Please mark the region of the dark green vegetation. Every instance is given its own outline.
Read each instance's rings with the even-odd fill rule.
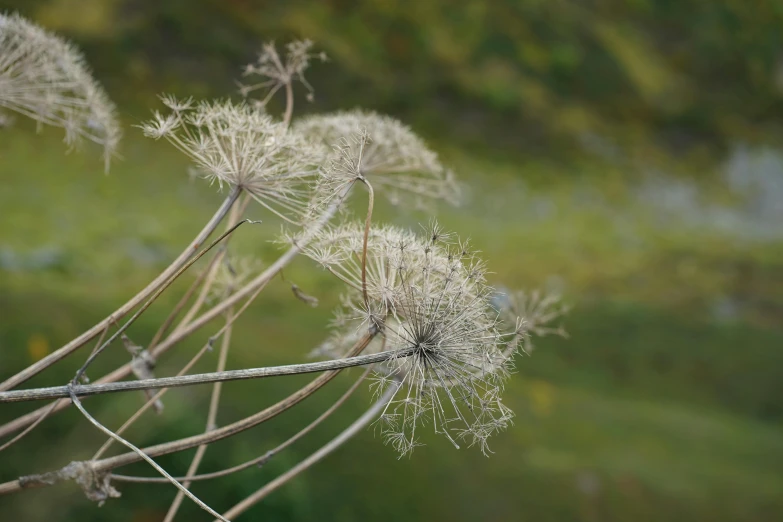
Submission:
[[[167,2],[91,1],[79,17],[66,0],[25,2],[23,13],[77,38],[112,95],[124,101],[126,124],[144,119],[158,89],[180,94],[224,95],[258,39],[294,34],[321,41],[334,62],[313,68],[317,110],[360,104],[402,116],[431,141],[470,187],[464,210],[437,209],[444,226],[472,239],[489,263],[493,282],[511,288],[561,288],[574,308],[565,323],[572,338],[540,340],[531,356],[520,356],[505,399],[518,415],[516,426],[493,440],[491,459],[433,437],[408,460],[400,460],[369,431],[268,499],[253,512],[270,520],[396,521],[401,520],[772,520],[783,510],[783,328],[783,237],[779,231],[782,170],[773,151],[734,148],[734,142],[774,141],[781,100],[777,73],[782,43],[780,4],[735,2],[594,2],[590,8],[552,2],[465,3],[464,10],[387,3],[355,9],[334,2],[256,9],[251,2]],[[221,199],[209,186],[187,179],[185,162],[166,145],[145,140],[132,128],[108,177],[94,149],[65,156],[58,131],[36,135],[23,125],[0,133],[0,379],[81,332],[142,287],[196,232]],[[316,310],[301,304],[279,279],[269,287],[237,328],[230,368],[297,362],[323,338],[339,286],[301,259],[285,275],[322,302]],[[159,520],[174,493],[169,487],[120,485],[124,497],[97,509],[72,484],[0,498],[0,512],[10,520]],[[0,481],[13,478],[13,471],[38,472],[89,456],[103,438],[72,411],[45,422],[26,441],[0,456]],[[350,422],[371,400],[365,389],[319,430],[262,468],[194,487],[215,508],[229,506],[299,460]],[[263,453],[318,415],[350,382],[345,376],[293,411],[207,452],[203,470],[214,469]],[[171,391],[163,418],[152,415],[128,434],[132,441],[150,443],[202,431],[208,388]],[[305,378],[227,384],[219,422],[224,423],[267,405],[302,383]],[[264,224],[239,230],[233,244],[237,252],[274,260],[276,224],[257,211]],[[131,394],[84,402],[109,427],[117,427],[142,396]],[[135,342],[145,343],[189,281],[182,280],[131,332]],[[216,328],[217,322],[163,360],[159,373],[170,373]],[[398,212],[382,204],[377,218],[415,227],[428,214]],[[29,383],[59,383],[71,376],[76,361]],[[160,460],[172,472],[186,468],[190,453]],[[126,358],[120,348],[98,362],[96,372]],[[0,422],[25,410],[16,405],[0,408]],[[182,519],[204,516],[186,502]],[[209,371],[215,362],[208,356],[198,370]],[[140,464],[127,473],[153,474]]]

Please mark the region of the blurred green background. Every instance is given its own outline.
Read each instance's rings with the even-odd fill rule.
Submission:
[[[187,161],[166,144],[145,140],[134,125],[147,118],[159,92],[198,97],[236,96],[236,78],[263,41],[309,37],[332,58],[307,74],[317,91],[313,104],[299,95],[296,114],[360,106],[396,115],[427,139],[468,186],[465,207],[436,209],[442,224],[473,240],[488,261],[495,286],[561,291],[573,310],[564,322],[572,338],[540,340],[531,356],[520,356],[505,399],[518,415],[515,427],[494,439],[491,459],[433,437],[409,459],[400,460],[369,430],[240,518],[289,521],[510,520],[773,520],[783,512],[783,137],[783,2],[685,0],[396,2],[203,0],[0,0],[0,9],[12,9],[76,42],[120,109],[127,130],[121,156],[106,177],[94,148],[66,155],[57,129],[39,133],[26,122],[0,132],[0,380],[82,332],[137,291],[191,239],[222,198],[214,189],[187,176]],[[297,362],[324,338],[339,286],[302,258],[285,275],[322,302],[318,309],[306,308],[279,279],[266,290],[237,327],[230,368]],[[120,484],[123,496],[98,509],[71,484],[0,498],[2,520],[160,521],[174,495],[173,488]],[[48,420],[20,444],[0,455],[0,482],[88,457],[104,439],[71,410]],[[354,419],[371,400],[364,389],[322,427],[264,467],[193,487],[215,509],[227,508],[303,458]],[[202,470],[216,469],[263,453],[310,421],[346,388],[355,369],[300,406],[269,423],[209,448]],[[165,416],[151,416],[128,434],[139,445],[202,432],[209,388],[173,391],[167,395]],[[307,377],[226,385],[219,423],[226,423],[262,408],[306,381]],[[279,224],[253,209],[264,225],[242,229],[232,241],[233,252],[274,260]],[[87,407],[114,428],[142,401],[138,394],[92,399]],[[134,341],[145,344],[189,282],[181,281],[131,330]],[[381,204],[378,218],[414,228],[430,214],[401,211]],[[159,374],[172,373],[204,338],[197,336],[162,360]],[[63,383],[75,369],[75,360],[31,380],[30,385]],[[184,472],[191,453],[160,459],[170,472]],[[121,349],[97,362],[97,372],[125,360]],[[3,406],[0,423],[28,410],[29,406]],[[208,519],[186,501],[180,519]],[[208,356],[198,371],[214,368],[214,356]],[[139,464],[128,473],[153,474]]]

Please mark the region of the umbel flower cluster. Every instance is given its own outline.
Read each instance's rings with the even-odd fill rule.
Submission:
[[[162,96],[163,103],[171,110],[166,114],[155,111],[154,119],[141,127],[145,135],[155,139],[164,138],[189,157],[203,176],[211,181],[243,189],[267,210],[290,223],[299,223],[312,197],[311,187],[318,174],[318,166],[324,154],[319,148],[311,146],[300,134],[289,131],[286,125],[276,120],[261,109],[247,104],[224,101],[195,103],[192,99],[178,100],[170,96]]]
[[[369,328],[377,329],[380,334],[370,351],[387,351],[394,356],[376,370],[373,388],[380,397],[389,388],[395,389],[377,423],[387,442],[403,455],[408,454],[418,445],[419,426],[428,424],[458,447],[457,439],[466,440],[469,445],[477,444],[487,453],[487,438],[508,425],[513,413],[501,402],[502,384],[510,369],[511,358],[503,349],[514,338],[516,330],[504,334],[499,330],[498,313],[491,306],[492,289],[485,283],[485,267],[465,243],[452,243],[450,235],[445,232],[433,221],[423,235],[392,227],[378,227],[370,233],[367,245],[366,293],[362,291],[362,267],[359,261],[363,248],[363,228],[350,224],[322,233],[303,252],[345,283],[349,289],[343,299],[344,304],[335,321],[335,334],[315,352],[340,359],[361,332]]]
[[[322,194],[338,193],[343,185],[359,176],[364,176],[389,200],[394,204],[407,202],[425,211],[433,200],[442,200],[455,205],[460,202],[459,187],[453,173],[441,164],[436,154],[407,126],[392,117],[381,115],[371,111],[354,110],[307,117],[295,122],[294,129],[315,142],[324,144],[334,150],[329,166],[320,181]]]
[[[459,203],[459,183],[433,150],[407,126],[392,117],[361,109],[294,119],[294,82],[304,85],[309,99],[313,90],[303,75],[315,56],[312,41],[289,43],[281,54],[272,43],[264,45],[256,63],[245,68],[245,77],[261,76],[261,83],[242,87],[243,101],[209,100],[160,96],[165,109],[140,126],[144,136],[169,143],[187,158],[197,174],[229,192],[220,206],[178,257],[141,291],[89,330],[0,383],[0,403],[38,399],[58,399],[50,404],[0,426],[0,453],[15,444],[48,417],[72,405],[109,439],[89,460],[71,462],[60,469],[0,484],[0,495],[68,480],[78,483],[90,499],[100,502],[119,496],[117,482],[167,482],[180,490],[164,520],[172,521],[185,495],[220,521],[231,520],[370,425],[401,455],[410,455],[428,429],[446,438],[456,447],[475,446],[488,455],[490,437],[509,426],[514,415],[501,397],[519,345],[530,351],[531,337],[563,332],[549,324],[563,314],[556,298],[535,293],[497,293],[488,282],[486,265],[467,242],[444,230],[435,220],[416,231],[376,223],[373,214],[375,196],[431,212],[439,202]],[[62,127],[70,144],[83,137],[104,145],[107,161],[115,149],[120,133],[112,105],[87,70],[79,53],[68,44],[16,15],[0,15],[0,108],[29,116],[40,123]],[[235,323],[269,284],[289,284],[294,297],[312,307],[320,301],[284,277],[283,270],[300,255],[309,258],[345,287],[330,333],[314,353],[321,360],[283,366],[228,370]],[[373,404],[344,431],[296,466],[221,514],[190,492],[190,482],[217,478],[264,463],[313,430],[354,393],[366,378],[374,395]],[[239,434],[290,409],[334,379],[342,369],[363,366],[366,372],[324,414],[276,447],[247,462],[217,472],[197,473],[208,444]],[[141,448],[122,437],[150,408],[164,416],[163,398],[170,388],[210,383],[212,390],[203,433]],[[217,420],[223,381],[316,373],[312,381],[276,403],[262,405],[256,413],[220,427]],[[282,221],[284,253],[268,264],[234,254],[229,245],[250,204],[257,204],[265,219]],[[202,270],[150,340],[132,329],[135,321],[196,262]],[[82,396],[135,390],[143,403],[121,426],[110,429],[90,414],[80,400]],[[183,340],[222,320],[222,324],[205,337],[201,350],[189,354],[177,375],[156,376],[155,364]],[[84,352],[84,361],[68,385],[33,389],[15,389],[41,371]],[[185,477],[175,479],[154,458],[198,447]],[[334,223],[358,184],[367,197],[366,216],[356,223],[348,218]],[[91,363],[109,349],[127,354],[127,363],[96,379]],[[145,460],[162,478],[115,475],[115,468]],[[192,368],[215,347],[219,350],[215,372],[194,375]],[[267,111],[271,97],[284,92],[285,108],[280,117]],[[113,443],[124,445],[130,452],[103,458]],[[213,234],[225,221],[225,233]],[[261,99],[251,98],[259,90],[265,93]],[[83,349],[99,338],[92,351]]]
[[[6,109],[31,118],[42,124],[64,128],[66,143],[72,146],[84,139],[103,145],[106,168],[116,150],[121,134],[120,128],[115,115],[115,107],[101,88],[93,79],[80,52],[67,42],[18,16],[0,13],[0,109]]]

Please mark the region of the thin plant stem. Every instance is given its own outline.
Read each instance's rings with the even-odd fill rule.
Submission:
[[[255,298],[271,279],[294,259],[315,235],[319,231],[330,221],[347,196],[353,184],[349,184],[335,199],[316,222],[312,224],[307,233],[294,244],[263,272],[237,292],[204,313],[179,331],[175,331],[150,352],[155,357],[160,356],[179,342],[223,313],[245,297]],[[0,437],[7,435],[27,426],[38,418],[47,410],[45,406],[0,426]],[[133,371],[129,362],[111,372],[95,382],[102,383],[115,382],[128,376]],[[60,411],[69,405],[69,401],[63,401],[52,412]]]
[[[189,386],[220,382],[295,375],[337,370],[382,362],[397,358],[406,357],[414,353],[414,348],[397,350],[333,360],[278,366],[255,368],[147,379],[100,384],[71,385],[21,390],[14,390],[0,393],[0,403],[20,402],[68,397],[71,392],[83,397],[109,393]]]
[[[286,109],[284,114],[283,121],[284,125],[288,126],[291,120],[293,112],[294,102],[293,90],[290,78],[285,84],[286,102]]]
[[[24,430],[8,441],[0,446],[0,452],[8,448],[20,440],[28,434],[52,413],[52,412],[62,400],[58,400],[53,402],[47,407],[48,409],[43,414],[39,416],[37,420],[31,424]]]
[[[74,404],[90,423],[109,436],[115,439],[136,453],[141,458],[147,462],[162,475],[168,479],[170,483],[176,487],[201,508],[217,518],[219,520],[223,522],[230,522],[229,520],[220,515],[189,491],[169,474],[151,458],[138,448],[128,441],[117,435],[104,426],[88,413],[75,394],[71,394],[71,399]]]
[[[229,518],[234,518],[244,512],[274,491],[331,453],[358,433],[374,420],[398,390],[398,386],[390,386],[385,392],[367,411],[336,437],[288,471],[267,484],[251,495],[225,512],[223,516]]]
[[[342,368],[324,372],[309,383],[285,398],[257,413],[235,422],[209,432],[151,446],[143,449],[143,453],[150,458],[181,451],[196,447],[202,444],[210,443],[227,438],[261,424],[298,404],[313,394],[337,376]],[[130,452],[96,461],[90,461],[92,469],[98,472],[104,472],[142,460],[136,452]],[[31,481],[21,478],[0,484],[0,495],[16,492],[25,489],[52,485],[55,481]],[[346,354],[346,359],[355,358],[360,354],[378,333],[376,329],[372,329],[360,338]],[[79,387],[74,386],[74,391]]]
[[[73,380],[74,383],[78,381],[84,373],[88,367],[100,354],[104,350],[137,320],[168,287],[182,274],[209,251],[232,233],[240,226],[245,223],[254,223],[249,220],[243,220],[238,223],[219,236],[207,247],[190,259],[171,276],[163,285],[159,287],[140,309],[136,311],[126,323],[96,350],[90,355],[82,366],[77,372]]]
[[[371,365],[350,388],[333,404],[316,419],[284,442],[260,456],[235,466],[218,471],[185,477],[177,477],[177,480],[186,480],[195,481],[206,480],[223,477],[256,466],[261,467],[273,457],[278,454],[314,429],[325,420],[345,402],[358,388],[372,369]],[[158,483],[167,482],[165,478],[151,477],[140,477],[124,475],[112,474],[111,478],[118,481],[138,483]]]
[[[155,404],[171,388],[162,388],[147,400],[120,428],[114,432],[118,435],[122,435],[138,418]],[[211,343],[207,342],[185,365],[177,374],[178,376],[186,374],[201,358],[210,349]],[[109,438],[99,449],[92,458],[91,460],[97,460],[106,452],[115,439]]]
[[[241,189],[235,186],[213,216],[186,249],[160,274],[141,291],[106,318],[73,340],[9,378],[0,384],[0,391],[9,390],[26,381],[57,362],[65,358],[105,330],[108,325],[124,316],[151,295],[185,264],[198,250],[226,215],[239,196]]]
[[[182,297],[178,302],[164,321],[154,335],[147,348],[149,352],[155,347],[163,336],[169,329],[176,319],[179,314],[190,299],[197,288],[201,285],[208,273],[218,260],[221,252],[217,252],[213,257],[208,264],[199,274]]]
[[[202,287],[196,300],[187,312],[174,331],[177,331],[192,321],[193,317],[199,312],[209,293],[216,277],[220,262],[224,259],[226,250],[224,249],[216,254],[216,261],[211,267],[208,272]],[[227,228],[235,225],[238,220],[244,213],[251,199],[249,194],[245,194],[244,198],[237,207],[233,207]]]
[[[216,382],[213,386],[207,418],[205,432],[209,432],[216,428],[218,410],[222,387],[222,383]],[[208,447],[206,443],[198,447],[189,467],[186,474],[186,479],[183,483],[184,487],[189,488],[191,484],[190,478],[197,473],[199,467]],[[231,339],[232,329],[229,325],[222,339],[217,368],[218,372],[225,370]],[[184,492],[178,492],[165,517],[163,522],[172,522],[184,498]],[[227,318],[230,322],[232,311],[229,310]]]
[[[368,300],[366,280],[366,270],[367,252],[369,235],[371,227],[372,218],[374,203],[374,192],[372,186],[365,178],[360,178],[366,186],[369,192],[368,203],[368,208],[365,222],[365,226],[363,238],[362,265],[361,277],[362,279],[362,294],[365,305],[368,305]]]
[[[68,402],[61,399],[52,402],[49,406],[45,407],[41,415],[39,415],[37,419],[18,435],[0,446],[0,452],[8,448],[26,436],[58,408],[61,403]],[[104,329],[99,338],[93,351],[102,343],[110,327],[111,322],[109,322]]]

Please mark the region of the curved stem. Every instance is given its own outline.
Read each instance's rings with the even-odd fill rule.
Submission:
[[[253,299],[277,273],[290,263],[316,234],[330,221],[347,196],[352,184],[339,194],[317,221],[311,225],[306,235],[301,238],[264,271],[238,291],[200,316],[180,330],[176,329],[162,342],[151,351],[152,357],[158,357],[170,349],[179,342],[223,313],[244,298]],[[39,418],[49,408],[45,406],[0,426],[0,437],[5,436],[27,426]],[[132,371],[130,362],[126,364],[97,380],[96,383],[106,383],[115,382],[128,376]],[[55,407],[52,413],[63,410],[70,405],[70,401],[64,399]]]
[[[223,477],[246,469],[255,466],[261,467],[269,461],[273,456],[278,454],[311,431],[325,420],[353,394],[372,369],[372,367],[368,367],[359,379],[329,408],[310,424],[279,445],[260,456],[235,466],[218,471],[185,477],[177,477],[177,480],[188,480],[193,481],[206,480]],[[168,479],[155,477],[142,477],[112,474],[111,478],[118,481],[136,483],[167,483]]]
[[[139,418],[149,409],[160,400],[170,388],[163,388],[147,399],[145,403],[113,433],[117,435],[121,435]],[[185,365],[178,373],[177,376],[186,374],[201,358],[209,349],[210,344],[206,343]],[[97,451],[90,460],[97,460],[105,453],[112,444],[115,439],[109,438]]]
[[[313,394],[338,375],[341,369],[334,369],[326,372],[314,379],[310,383],[273,405],[255,414],[210,432],[148,447],[141,450],[149,458],[181,451],[227,438],[264,422],[289,409]],[[91,461],[90,465],[95,472],[103,472],[143,460],[135,451],[96,461]],[[44,481],[22,478],[0,484],[0,495],[16,492],[24,489],[47,486],[51,485],[62,479]],[[358,359],[357,355],[361,353],[377,334],[377,330],[371,330],[358,340],[346,354],[346,359]],[[47,475],[59,475],[56,473]]]
[[[211,289],[216,277],[220,262],[225,258],[226,250],[224,249],[216,254],[214,262],[208,271],[202,287],[195,301],[186,313],[183,318],[174,330],[176,332],[192,321],[193,317],[200,311]],[[243,201],[240,202],[238,206],[234,208],[230,217],[228,227],[234,226],[238,220],[244,213],[248,205],[251,200],[250,195],[246,193]]]
[[[222,220],[236,201],[240,193],[239,187],[234,187],[231,192],[210,220],[189,245],[170,265],[140,292],[106,318],[70,342],[9,378],[0,384],[0,391],[9,390],[31,378],[50,366],[61,360],[75,351],[105,330],[111,323],[123,317],[139,304],[151,295],[185,264],[201,246]]]
[[[222,382],[217,382],[213,386],[207,418],[205,432],[212,431],[216,426],[219,403],[222,387]],[[207,444],[203,444],[198,447],[189,467],[183,485],[185,488],[189,488],[191,484],[191,477],[196,474],[208,446]],[[232,328],[229,326],[224,335],[222,341],[217,367],[218,372],[225,370],[231,339]],[[184,498],[185,494],[183,491],[179,491],[176,496],[164,518],[164,522],[172,522]],[[227,320],[231,320],[232,311],[229,310]]]
[[[176,480],[150,457],[145,454],[130,442],[115,434],[110,430],[104,426],[88,413],[81,403],[76,395],[71,394],[71,399],[77,408],[85,417],[91,423],[102,432],[118,441],[136,453],[139,457],[147,462],[162,475],[169,480],[169,482],[179,489],[200,507],[223,522],[230,522],[207,505]]]
[[[253,223],[249,220],[244,220],[231,227],[217,238],[207,247],[198,254],[190,259],[181,267],[165,282],[155,292],[133,316],[106,341],[93,352],[79,369],[72,381],[74,384],[80,380],[87,368],[96,357],[104,350],[137,320],[152,304],[177,278],[214,247],[236,230],[240,226],[245,223]]]
[[[285,473],[281,475],[224,513],[222,517],[233,518],[244,512],[272,492],[334,451],[368,425],[382,410],[397,391],[398,387],[390,386],[382,396],[363,414],[346,429],[325,445]]]

